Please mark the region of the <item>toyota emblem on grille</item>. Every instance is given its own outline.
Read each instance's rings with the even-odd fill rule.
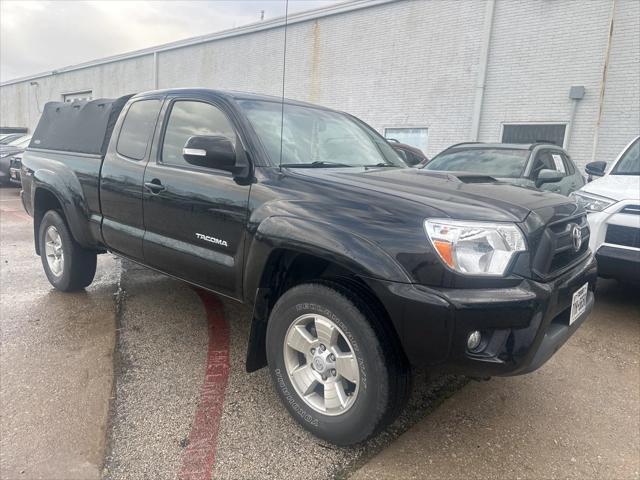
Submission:
[[[571,234],[572,239],[573,247],[576,252],[579,251],[582,244],[582,234],[581,229],[578,225],[574,224],[572,227]]]

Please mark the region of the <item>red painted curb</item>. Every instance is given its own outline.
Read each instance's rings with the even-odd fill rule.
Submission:
[[[208,332],[209,336],[207,362],[204,381],[201,390],[200,398],[188,440],[188,445],[183,453],[182,464],[178,478],[182,480],[210,480],[215,460],[218,432],[223,408],[225,392],[229,374],[229,330],[223,314],[222,304],[215,296],[201,290],[196,290],[204,305],[208,321]]]
[[[4,214],[8,214],[21,219],[22,220],[31,220],[31,217],[23,211],[21,210],[5,209],[7,208],[0,208],[0,213],[4,215]]]

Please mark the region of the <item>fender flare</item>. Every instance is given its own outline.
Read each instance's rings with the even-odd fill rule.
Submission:
[[[270,304],[271,288],[261,284],[265,269],[274,251],[284,249],[323,258],[359,275],[406,283],[410,283],[410,276],[393,258],[372,242],[348,230],[341,230],[334,225],[322,222],[287,216],[271,216],[261,222],[247,248],[246,261],[244,271],[244,298],[253,300],[253,314],[246,355],[246,368],[248,372],[256,371],[266,365],[265,337]]]
[[[411,278],[395,259],[373,242],[351,231],[339,228],[335,225],[319,221],[289,216],[271,216],[262,221],[256,230],[247,252],[244,274],[244,298],[253,299],[258,288],[266,265],[273,251],[279,249],[285,249],[316,256],[337,264],[358,275],[403,283],[411,283]]]
[[[90,220],[89,208],[79,181],[75,175],[70,171],[64,176],[49,169],[38,169],[33,172],[33,184],[31,190],[31,202],[34,212],[34,234],[37,238],[36,225],[36,195],[39,190],[46,190],[56,198],[61,206],[67,224],[74,239],[84,247],[94,247],[95,243],[92,238],[89,224]]]

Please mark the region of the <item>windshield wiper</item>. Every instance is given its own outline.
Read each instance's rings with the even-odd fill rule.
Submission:
[[[352,165],[337,162],[323,161],[315,161],[310,163],[298,163],[282,164],[281,167],[306,168],[323,168],[344,167],[352,167]]]
[[[363,165],[362,167],[366,168],[364,169],[375,168],[386,168],[384,167],[400,168],[400,167],[395,165],[381,162],[382,163],[367,165]]]

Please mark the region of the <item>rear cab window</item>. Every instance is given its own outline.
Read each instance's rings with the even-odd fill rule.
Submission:
[[[162,102],[158,99],[150,99],[148,100],[140,100],[132,103],[127,112],[120,131],[116,148],[117,153],[128,158],[135,160],[142,160],[145,156],[150,140],[152,134],[154,130]]]

